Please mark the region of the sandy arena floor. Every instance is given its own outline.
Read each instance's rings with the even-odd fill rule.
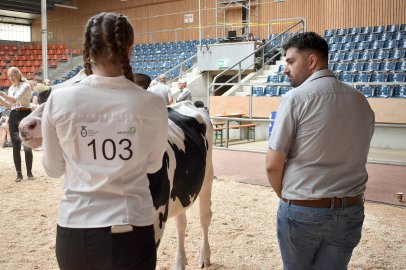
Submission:
[[[46,176],[40,164],[40,152],[34,152],[34,174],[37,179],[30,181],[25,179],[19,183],[14,182],[15,176],[11,148],[0,149],[0,229],[0,270],[26,270],[32,269],[51,270],[58,269],[54,252],[56,211],[58,207],[62,179],[54,180]],[[237,183],[238,177],[221,176],[221,172],[214,172],[221,178],[214,180],[212,202],[213,218],[210,230],[211,255],[212,266],[207,269],[242,270],[271,269],[282,269],[281,260],[275,232],[275,218],[278,201],[274,193],[267,187]],[[354,252],[349,269],[406,269],[406,209],[382,204],[366,203],[366,215],[362,240]],[[198,249],[200,245],[200,230],[198,218],[198,208],[196,204],[188,212],[188,221],[186,246],[189,265],[187,269],[197,269]],[[158,253],[158,270],[173,269],[176,241],[175,225],[171,220],[168,225]]]

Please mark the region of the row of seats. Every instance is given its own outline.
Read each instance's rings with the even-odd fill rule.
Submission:
[[[172,61],[167,61],[147,62],[134,62],[132,63],[132,67],[136,69],[166,69],[166,70],[176,66],[183,62],[183,60],[176,60]],[[190,68],[193,64],[193,62],[194,61],[190,60],[186,62],[182,65],[182,66],[186,68]]]
[[[376,60],[380,60],[389,59],[398,60],[406,57],[406,50],[392,49],[391,50],[365,51],[356,52],[358,51],[342,52],[329,52],[329,61],[335,62],[340,61],[357,61]]]
[[[352,35],[334,36],[326,37],[326,40],[329,45],[332,45],[336,44],[336,45],[353,42],[356,43],[363,42],[382,41],[380,42],[389,41],[399,41],[404,39],[406,32],[402,32],[388,33],[384,32],[386,33],[380,33],[360,34]]]
[[[380,85],[376,86],[366,85],[356,85],[356,87],[359,91],[363,93],[365,97],[387,98],[391,97],[396,98],[406,98],[406,86],[394,85],[393,86],[389,85]]]
[[[293,88],[290,86],[278,86],[274,85],[270,86],[257,85],[253,85],[252,88],[252,95],[255,96],[284,96],[287,92],[291,90]]]
[[[358,27],[347,28],[331,29],[325,30],[324,35],[326,37],[337,36],[350,35],[363,34],[378,33],[382,33],[386,32],[390,33],[397,32],[405,32],[406,30],[406,24],[401,24],[399,25],[375,26],[368,26],[357,28]]]
[[[153,55],[135,55],[132,59],[135,61],[164,61],[175,60],[179,59],[184,60],[189,58],[195,54],[194,52],[183,52],[181,53],[172,53]]]
[[[406,77],[404,73],[391,73],[387,74],[383,73],[378,73],[372,72],[374,73],[367,73],[359,74],[347,73],[339,74],[337,75],[337,79],[344,82],[351,83],[405,83],[406,81]]]
[[[356,85],[356,88],[368,98],[372,97],[375,98],[387,98],[391,97],[396,98],[406,98],[406,86],[396,85]],[[277,86],[273,85],[271,86],[254,85],[252,88],[252,96],[284,96],[288,92],[293,88],[286,86]]]
[[[397,61],[399,62],[391,61],[381,61],[379,62],[349,62],[329,63],[329,69],[335,72],[344,72],[348,71],[353,73],[360,72],[360,73],[365,72],[372,72],[376,71],[385,72],[389,72],[393,71],[397,72],[401,72],[406,70],[406,61]]]
[[[330,44],[329,46],[329,50],[330,52],[341,51],[354,51],[373,50],[386,49],[386,50],[399,48],[397,49],[405,49],[406,47],[406,43],[404,39],[404,38],[402,40],[398,40],[376,41],[378,40],[372,41],[350,42],[344,43],[340,43]]]

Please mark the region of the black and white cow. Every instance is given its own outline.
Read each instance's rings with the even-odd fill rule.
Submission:
[[[156,244],[158,248],[162,237],[167,219],[171,217],[175,218],[178,239],[175,266],[176,270],[185,269],[187,262],[184,244],[186,225],[186,216],[185,212],[199,196],[200,220],[203,232],[203,240],[201,245],[198,265],[200,269],[210,266],[210,248],[208,238],[208,229],[212,219],[211,202],[211,193],[213,177],[212,154],[213,131],[209,116],[206,110],[202,108],[196,108],[189,100],[168,107],[168,127],[168,143],[167,150],[164,155],[162,168],[154,174],[149,174],[150,188],[156,213],[154,223]],[[42,104],[28,116],[22,120],[19,127],[21,140],[26,145],[34,149],[42,146],[41,125],[41,118],[43,110],[45,104]],[[69,85],[79,78],[75,77],[62,85]]]

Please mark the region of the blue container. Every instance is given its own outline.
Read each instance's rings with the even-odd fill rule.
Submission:
[[[272,128],[273,130],[274,121],[276,117],[276,113],[278,112],[275,111],[270,113],[270,117],[269,132],[269,137],[271,136]]]

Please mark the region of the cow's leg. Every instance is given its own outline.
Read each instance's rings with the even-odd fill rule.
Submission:
[[[186,213],[184,212],[175,217],[176,226],[177,232],[177,247],[175,263],[175,270],[185,270],[187,263],[186,255],[185,250],[185,233],[187,224]]]
[[[209,242],[208,237],[208,232],[212,217],[211,204],[211,197],[213,177],[213,169],[211,164],[207,167],[204,183],[201,190],[199,194],[200,221],[203,233],[203,238],[200,250],[199,260],[198,264],[199,268],[205,268],[210,266],[210,258],[211,254]]]

